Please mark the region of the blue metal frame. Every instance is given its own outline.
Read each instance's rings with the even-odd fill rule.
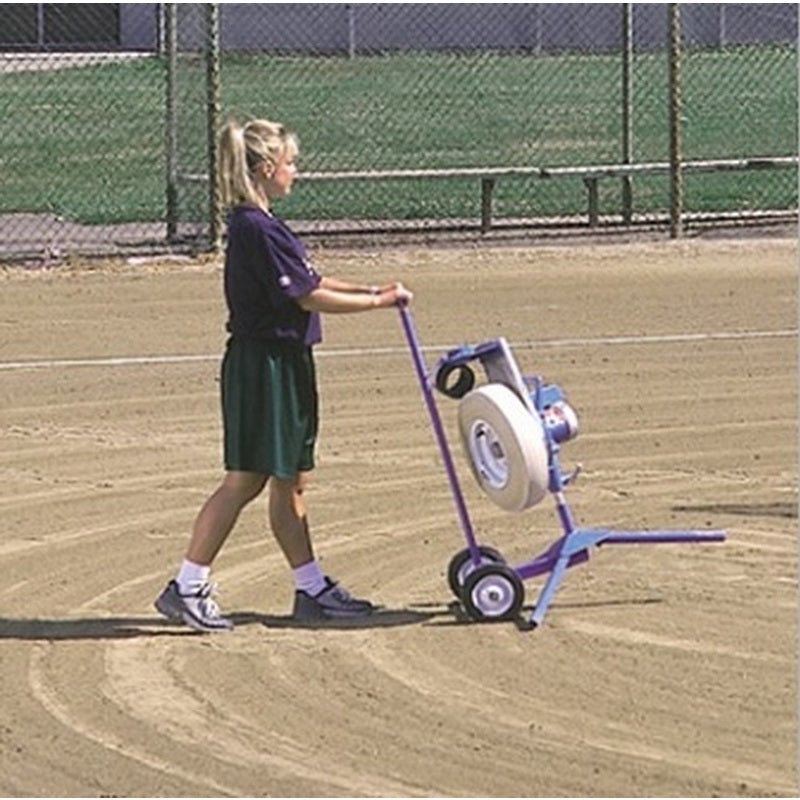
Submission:
[[[444,371],[467,367],[473,360],[481,363],[490,381],[499,379],[516,391],[531,411],[542,416],[546,408],[565,399],[561,388],[553,384],[545,384],[540,376],[528,378],[522,376],[505,339],[492,340],[476,346],[462,346],[451,350],[437,362],[435,370],[428,372],[410,310],[401,305],[400,315],[416,371],[443,461],[459,519],[473,563],[476,568],[481,564],[479,546],[460,485],[434,394],[437,377]],[[725,531],[673,530],[651,530],[619,531],[608,529],[585,529],[576,527],[564,490],[579,475],[579,468],[569,474],[564,474],[559,459],[560,446],[547,425],[543,425],[549,465],[549,491],[553,495],[563,535],[534,558],[513,568],[522,581],[549,573],[529,619],[532,626],[541,625],[567,569],[589,561],[591,548],[609,544],[656,544],[660,543],[719,542],[726,540]]]

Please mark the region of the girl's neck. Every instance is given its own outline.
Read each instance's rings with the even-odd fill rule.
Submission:
[[[259,202],[259,206],[268,216],[272,216],[272,213],[270,207],[268,198],[266,196],[262,196]]]
[[[259,202],[254,202],[249,202],[243,203],[238,207],[243,208],[256,209],[262,211],[266,216],[273,217],[271,210],[263,204]]]
[[[269,198],[261,185],[256,185],[257,206],[269,216],[272,216],[270,208]]]

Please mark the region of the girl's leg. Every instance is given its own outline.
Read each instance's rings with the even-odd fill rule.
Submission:
[[[196,518],[186,556],[175,580],[170,581],[155,602],[156,609],[168,618],[181,621],[199,631],[210,632],[231,630],[234,622],[222,616],[218,607],[212,596],[214,588],[208,581],[210,566],[233,527],[242,509],[262,491],[268,479],[267,475],[244,472],[227,472],[222,483],[205,503]]]
[[[271,529],[290,566],[295,569],[314,560],[314,556],[308,523],[304,492],[308,484],[308,472],[302,472],[290,479],[281,479],[273,476],[270,481],[269,510],[269,520]]]
[[[269,516],[271,529],[292,570],[296,589],[293,615],[296,619],[308,621],[332,618],[355,618],[370,615],[375,607],[368,601],[354,598],[345,590],[323,573],[314,556],[307,517],[304,494],[308,481],[308,473],[299,473],[294,479],[284,480],[272,477],[270,481]]]
[[[251,501],[260,494],[266,484],[268,476],[258,473],[232,471],[227,473],[221,484],[204,504],[195,521],[185,560],[200,566],[210,566],[235,524],[242,509]]]

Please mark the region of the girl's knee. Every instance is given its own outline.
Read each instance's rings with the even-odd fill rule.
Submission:
[[[301,472],[288,479],[272,477],[270,482],[271,486],[271,492],[281,495],[287,496],[303,494],[310,482],[310,473],[306,472]]]
[[[260,473],[240,472],[232,472],[227,473],[225,477],[224,484],[226,489],[236,494],[244,502],[248,502],[256,498],[263,490],[266,485],[269,476]]]
[[[310,483],[308,472],[302,472],[288,479],[277,478],[273,476],[270,480],[270,504],[273,509],[286,509],[298,516],[306,516],[304,492]]]

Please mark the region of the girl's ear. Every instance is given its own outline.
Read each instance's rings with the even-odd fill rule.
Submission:
[[[264,179],[270,179],[275,172],[275,168],[273,164],[268,160],[264,160],[260,165],[261,174]]]

